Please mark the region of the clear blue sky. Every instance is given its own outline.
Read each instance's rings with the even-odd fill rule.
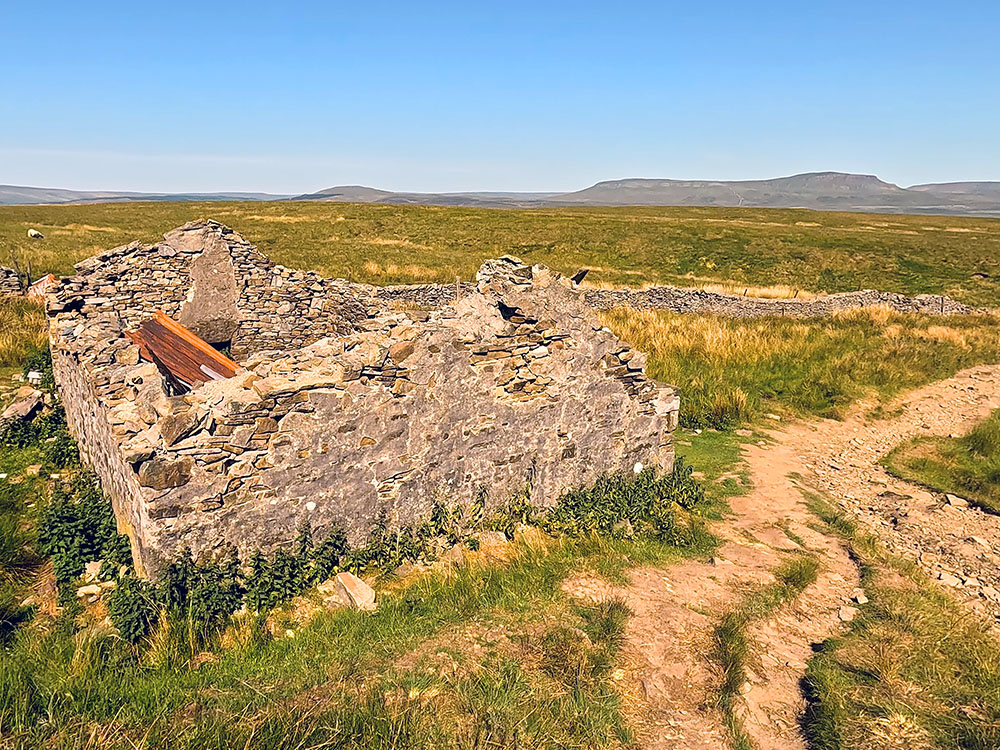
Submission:
[[[1000,178],[1000,2],[923,2],[850,2],[528,2],[479,3],[363,2],[57,2],[0,0],[0,183],[95,189],[308,191],[350,182],[397,190],[555,190],[581,188],[598,180],[633,176],[730,179],[756,178],[827,169],[873,173],[895,183]]]

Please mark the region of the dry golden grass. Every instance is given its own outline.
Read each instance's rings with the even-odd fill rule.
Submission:
[[[47,325],[42,304],[28,299],[12,297],[0,298],[0,368],[19,367],[31,352],[44,346],[47,339]]]
[[[856,400],[872,396],[888,398],[904,389],[949,376],[960,369],[980,363],[1000,361],[1000,319],[995,315],[950,316],[946,319],[897,313],[885,306],[847,310],[826,319],[769,318],[740,320],[708,315],[681,315],[662,311],[619,309],[605,313],[603,319],[610,328],[636,348],[650,354],[646,373],[659,380],[677,385],[681,389],[683,423],[691,427],[730,427],[768,411],[839,416]]]
[[[816,297],[815,293],[806,291],[799,288],[786,285],[759,286],[747,285],[731,282],[705,284],[699,288],[709,292],[741,296],[775,299],[812,299]]]
[[[399,265],[391,263],[383,264],[373,261],[369,261],[364,264],[364,271],[373,279],[396,279],[402,277],[412,279],[412,283],[418,283],[422,281],[433,281],[440,275],[433,269],[416,264]]]
[[[0,207],[0,263],[6,263],[7,248],[16,248],[31,261],[36,273],[70,273],[73,263],[102,250],[135,240],[152,241],[183,222],[210,217],[229,224],[278,263],[356,281],[405,283],[423,280],[403,273],[387,278],[366,274],[365,262],[433,268],[439,281],[470,280],[483,260],[506,253],[571,274],[584,267],[592,268],[590,282],[624,286],[647,284],[720,284],[723,291],[787,298],[800,289],[826,293],[875,288],[904,293],[944,294],[974,305],[994,306],[1000,298],[1000,220],[951,217],[901,216],[886,220],[885,216],[776,209],[669,208],[578,208],[507,210],[366,204],[213,202],[209,203],[151,203]],[[29,243],[25,232],[32,227],[42,228],[46,239]]]

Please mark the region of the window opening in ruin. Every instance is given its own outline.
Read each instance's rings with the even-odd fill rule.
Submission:
[[[218,352],[227,358],[231,358],[232,339],[220,342],[209,342],[212,347]]]

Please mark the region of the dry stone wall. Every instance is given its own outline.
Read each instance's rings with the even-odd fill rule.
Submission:
[[[770,299],[724,294],[697,289],[670,287],[656,287],[643,290],[620,289],[610,290],[588,290],[586,297],[588,304],[599,310],[625,306],[641,309],[664,309],[679,313],[708,313],[740,318],[753,318],[773,316],[808,317],[823,317],[854,308],[885,306],[902,313],[949,314],[974,312],[973,308],[940,295],[920,295],[912,297],[896,293],[868,290],[823,295],[807,299]]]
[[[18,279],[17,273],[12,269],[0,267],[0,297],[15,295],[21,295],[21,288]]]
[[[373,288],[275,267],[230,229],[203,221],[170,232],[160,244],[126,246],[85,262],[49,296],[50,333],[56,377],[72,431],[112,497],[119,522],[131,537],[138,570],[153,577],[184,545],[204,556],[232,544],[244,555],[289,544],[306,520],[319,533],[339,525],[356,544],[364,540],[373,519],[384,512],[393,526],[425,520],[435,501],[464,504],[484,495],[494,506],[525,490],[534,505],[549,506],[568,488],[592,483],[603,471],[632,471],[653,463],[670,469],[678,408],[676,390],[643,377],[644,360],[601,325],[577,285],[551,271],[507,258],[487,262],[458,300],[431,310],[399,310]],[[245,368],[232,379],[213,381],[183,395],[171,395],[158,368],[140,360],[138,351],[124,333],[158,308],[217,343],[227,342]]]
[[[640,309],[662,309],[683,314],[713,314],[739,318],[782,316],[807,318],[829,316],[835,313],[862,307],[886,306],[898,312],[940,315],[973,313],[975,309],[944,296],[936,295],[905,296],[897,293],[869,290],[821,295],[805,299],[772,299],[726,294],[691,288],[661,286],[647,289],[587,289],[585,295],[586,304],[598,310],[606,310],[618,307],[630,307]],[[465,294],[473,285],[459,284],[433,284],[398,286],[380,288],[377,293],[380,299],[403,306],[409,305],[431,309],[453,302],[458,294]]]

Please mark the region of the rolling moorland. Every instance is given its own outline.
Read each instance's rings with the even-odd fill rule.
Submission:
[[[233,226],[277,262],[351,280],[382,284],[471,279],[482,260],[507,253],[572,274],[584,266],[592,269],[588,282],[613,285],[676,284],[691,286],[717,282],[766,287],[781,285],[797,290],[835,292],[869,288],[908,293],[944,294],[972,305],[993,306],[1000,297],[1000,222],[991,219],[931,216],[885,216],[776,209],[702,208],[577,208],[510,210],[326,203],[222,203],[159,203],[0,207],[0,257],[14,245],[28,252],[36,275],[47,272],[71,273],[73,263],[105,249],[136,240],[151,241],[170,229],[195,218],[213,218]],[[32,227],[45,233],[45,241],[26,244],[26,230]]]
[[[121,201],[278,200],[508,208],[574,206],[693,206],[795,208],[886,213],[939,214],[982,216],[1000,216],[1000,182],[962,182],[915,185],[905,188],[869,175],[834,172],[813,172],[772,179],[732,181],[635,178],[603,181],[574,192],[468,192],[436,193],[396,192],[358,185],[343,185],[294,196],[269,195],[258,193],[186,193],[162,194],[104,191],[84,191],[0,185],[0,204],[23,204],[92,203]]]
[[[43,424],[2,447],[0,496],[4,654],[0,662],[0,745],[70,747],[238,746],[271,747],[700,747],[689,738],[717,724],[719,743],[739,748],[991,748],[1000,743],[1000,649],[990,625],[846,511],[839,498],[766,469],[799,458],[801,446],[773,428],[799,419],[835,418],[837,425],[882,424],[908,408],[897,397],[976,365],[1000,363],[1000,320],[994,312],[939,318],[869,310],[818,320],[726,320],[712,316],[614,310],[604,316],[611,329],[650,355],[648,374],[681,387],[683,417],[677,448],[696,473],[656,498],[680,518],[684,534],[624,536],[598,524],[568,533],[543,519],[494,518],[515,540],[508,548],[474,551],[425,575],[391,575],[399,557],[375,555],[364,573],[376,581],[382,602],[376,614],[324,610],[313,589],[296,581],[274,607],[252,608],[205,623],[205,600],[161,608],[147,636],[130,643],[105,623],[104,600],[91,607],[74,597],[75,579],[59,578],[68,556],[85,554],[66,539],[113,547],[105,525],[72,509],[100,507],[56,426]],[[482,259],[508,253],[570,273],[589,266],[589,283],[712,285],[776,295],[872,289],[944,295],[990,309],[1000,300],[1000,220],[920,216],[882,216],[775,209],[635,208],[498,210],[353,204],[255,203],[142,203],[0,208],[0,265],[11,247],[39,273],[70,273],[73,262],[127,241],[149,241],[185,221],[206,216],[231,225],[279,263],[380,285],[470,279]],[[967,437],[914,438],[885,461],[893,473],[991,509],[998,444],[994,417]],[[0,302],[0,374],[5,384],[45,349],[44,317],[37,304]],[[780,627],[816,635],[815,654],[804,640],[803,693],[759,695],[756,691],[781,684],[767,655],[787,640]],[[681,654],[645,675],[642,652],[661,654],[663,637],[642,641],[648,628],[660,633],[670,622],[689,629],[675,634],[710,658],[688,666]],[[771,494],[779,499],[781,540],[741,547],[762,529],[745,524],[747,508]],[[830,609],[815,597],[853,586],[862,593],[830,633],[794,618]],[[657,687],[660,671],[680,665],[704,682],[705,692],[683,692],[681,705]],[[765,732],[755,710],[802,701],[802,715],[775,710]],[[607,510],[608,498],[595,491],[574,498],[575,508]],[[316,557],[301,553],[302,570],[314,570]],[[28,241],[27,228],[40,229],[45,240]],[[592,590],[615,594],[595,601]]]

